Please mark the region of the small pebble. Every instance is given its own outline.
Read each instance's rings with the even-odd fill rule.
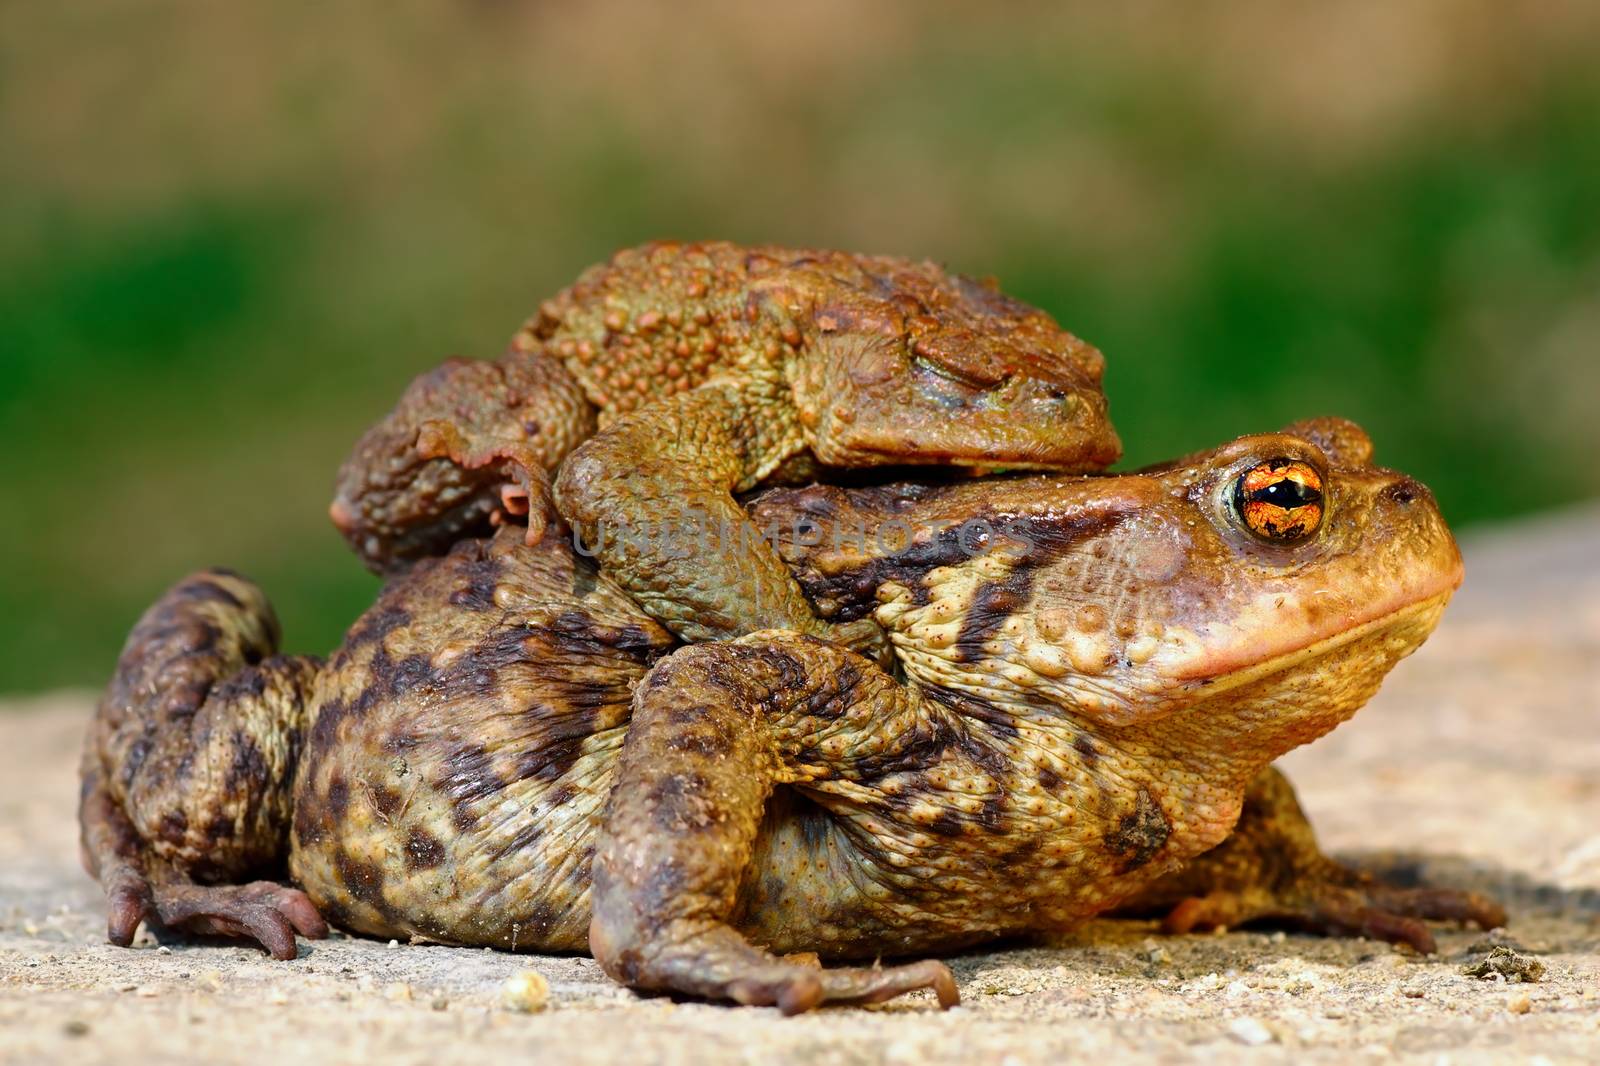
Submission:
[[[1530,1013],[1532,1006],[1532,1001],[1531,996],[1526,993],[1522,993],[1512,998],[1507,1004],[1508,1008],[1512,1013],[1521,1015]]]
[[[448,999],[441,997],[437,997],[432,1000],[430,1005],[432,1010],[437,1011],[444,1011],[448,1009],[449,1005]]]
[[[384,987],[383,992],[384,998],[393,1002],[409,1001],[413,999],[413,991],[409,984],[397,981],[390,983]]]
[[[1520,954],[1514,950],[1503,946],[1496,946],[1483,958],[1462,967],[1460,972],[1466,976],[1487,980],[1497,980],[1512,983],[1536,983],[1544,978],[1545,966],[1538,959]]]
[[[525,969],[507,979],[500,987],[500,1003],[505,1009],[525,1013],[537,1012],[545,1007],[549,998],[549,985],[544,976],[535,970]]]
[[[87,1022],[78,1019],[74,1019],[64,1023],[63,1030],[66,1035],[72,1037],[81,1037],[86,1035],[92,1030]]]
[[[1233,1038],[1248,1046],[1260,1046],[1273,1042],[1275,1037],[1260,1021],[1249,1017],[1241,1017],[1230,1022],[1228,1028]]]

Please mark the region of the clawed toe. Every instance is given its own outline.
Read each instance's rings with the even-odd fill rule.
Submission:
[[[933,990],[942,1009],[948,1009],[960,1003],[959,991],[951,971],[942,963],[926,961],[913,964],[883,968],[864,968],[813,969],[808,967],[785,967],[781,976],[735,980],[727,988],[727,997],[743,1005],[776,1005],[785,1016],[799,1014],[826,1004],[841,1005],[860,1005],[880,1003],[910,992],[926,989]]]
[[[1279,925],[1328,936],[1360,936],[1396,944],[1405,944],[1421,954],[1433,954],[1438,946],[1425,920],[1468,922],[1489,929],[1506,924],[1506,911],[1495,901],[1478,893],[1432,888],[1399,888],[1374,882],[1350,886],[1338,884],[1313,884],[1284,895],[1257,899],[1226,891],[1186,899],[1175,905],[1162,921],[1163,932],[1178,934],[1254,923]]]
[[[150,912],[151,902],[148,886],[142,883],[135,885],[121,885],[107,890],[107,940],[120,948],[130,946],[139,926]]]
[[[203,886],[183,883],[152,888],[144,884],[118,886],[108,892],[108,940],[119,946],[129,946],[140,924],[147,921],[159,926],[195,934],[252,939],[276,959],[287,960],[297,957],[296,934],[315,940],[328,936],[328,927],[308,897],[299,890],[269,882],[258,882],[246,885]]]

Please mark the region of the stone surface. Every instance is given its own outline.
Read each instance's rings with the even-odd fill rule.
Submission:
[[[965,1004],[942,1014],[925,999],[784,1020],[773,1011],[643,999],[611,984],[590,960],[389,944],[343,937],[312,946],[292,963],[274,963],[252,949],[179,942],[160,947],[145,933],[129,952],[105,945],[99,891],[78,869],[73,819],[76,747],[92,693],[14,700],[0,716],[0,1061],[361,1061],[451,1063],[517,1054],[542,1061],[890,1063],[1193,1060],[1281,1061],[1593,1061],[1600,1052],[1600,507],[1492,531],[1467,542],[1468,582],[1432,642],[1399,669],[1374,703],[1338,732],[1285,761],[1328,846],[1397,873],[1472,884],[1499,893],[1513,910],[1513,925],[1499,940],[1468,931],[1442,931],[1440,956],[1422,960],[1370,942],[1251,932],[1163,939],[1147,923],[1101,922],[1056,945],[967,954],[953,960]],[[1541,982],[1510,985],[1461,973],[1501,940],[1545,963]],[[504,1008],[502,986],[530,966],[550,982],[549,1005],[534,1014]]]

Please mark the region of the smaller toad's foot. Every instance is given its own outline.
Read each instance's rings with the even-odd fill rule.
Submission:
[[[129,946],[141,920],[190,934],[252,939],[277,960],[290,960],[297,956],[296,934],[312,939],[324,939],[329,929],[309,897],[299,890],[271,882],[261,881],[243,885],[204,886],[184,883],[155,886],[119,885],[108,892],[108,939],[119,946]]]
[[[1431,920],[1473,923],[1486,930],[1506,924],[1506,911],[1495,901],[1479,893],[1446,889],[1396,887],[1332,863],[1325,877],[1307,879],[1276,890],[1218,891],[1180,901],[1162,921],[1163,932],[1177,934],[1250,924],[1274,924],[1328,936],[1360,936],[1408,946],[1425,955],[1436,951],[1436,942],[1425,922]]]
[[[384,574],[401,572],[415,559],[443,553],[460,538],[478,536],[519,512],[500,490],[509,481],[531,503],[533,539],[538,540],[548,511],[548,474],[577,442],[594,434],[596,416],[576,383],[558,361],[535,351],[513,351],[497,362],[453,358],[411,384],[393,411],[364,435],[341,468],[329,517],[371,569]]]
[[[465,472],[495,467],[507,478],[498,488],[499,509],[490,514],[491,525],[501,525],[514,517],[527,521],[526,543],[533,546],[541,540],[549,520],[555,513],[548,472],[544,467],[544,456],[537,447],[525,441],[499,439],[474,431],[464,432],[460,426],[448,421],[434,420],[423,423],[417,434],[416,451],[424,459],[446,459]]]

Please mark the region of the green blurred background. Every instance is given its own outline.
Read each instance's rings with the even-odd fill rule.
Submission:
[[[989,6],[918,2],[530,5],[494,2],[183,4],[103,1],[0,5],[0,559],[0,691],[101,683],[134,617],[167,583],[201,564],[232,564],[260,580],[281,609],[291,649],[327,650],[376,590],[324,518],[333,472],[350,444],[416,374],[450,353],[494,356],[537,302],[615,248],[659,236],[713,236],[934,257],[969,273],[992,274],[1107,352],[1113,413],[1135,464],[1318,413],[1343,413],[1371,429],[1381,458],[1426,480],[1460,527],[1565,503],[1600,491],[1600,5],[1398,2]]]

